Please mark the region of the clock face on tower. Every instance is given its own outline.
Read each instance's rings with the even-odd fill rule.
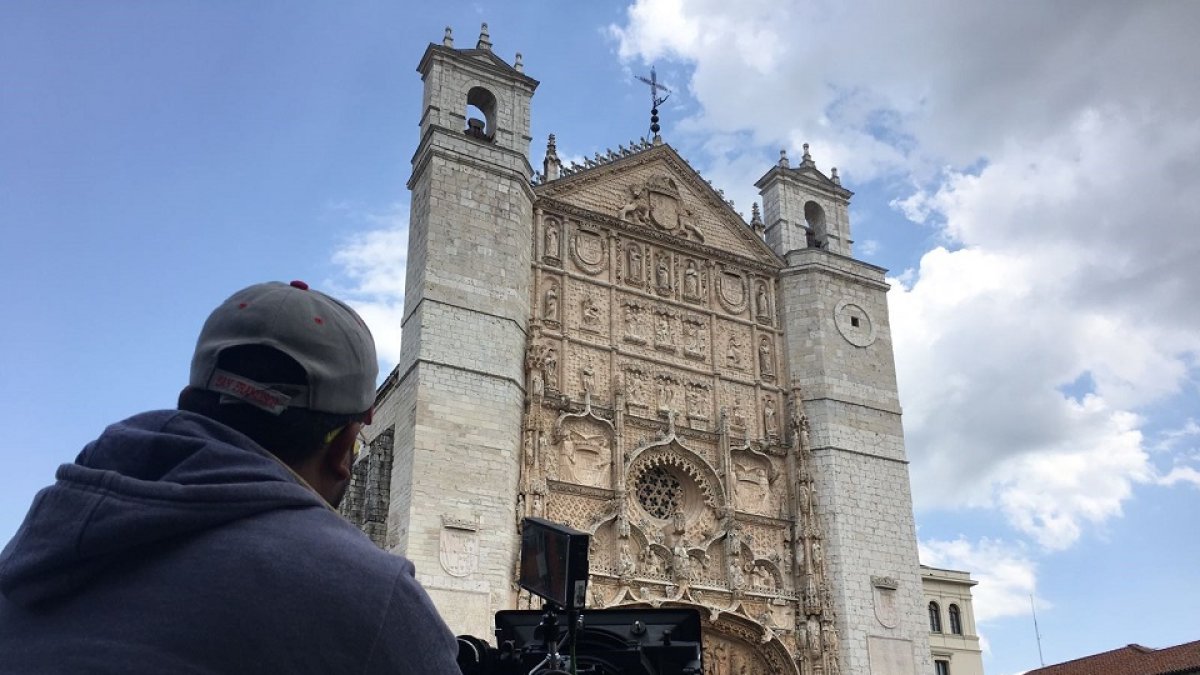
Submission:
[[[845,340],[856,347],[868,347],[876,340],[876,334],[874,325],[870,316],[864,308],[850,301],[844,300],[837,305],[834,311],[835,324]]]

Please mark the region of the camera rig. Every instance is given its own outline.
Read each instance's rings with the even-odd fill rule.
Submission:
[[[544,600],[543,610],[506,610],[495,613],[496,648],[477,636],[459,636],[459,666],[464,675],[699,675],[703,672],[700,612],[689,608],[618,608],[603,610],[584,610],[588,577],[588,534],[544,519],[528,517],[522,521],[519,586]],[[565,614],[565,634],[560,629],[559,614]]]

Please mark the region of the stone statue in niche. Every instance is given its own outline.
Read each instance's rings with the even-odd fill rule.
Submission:
[[[557,351],[553,348],[547,348],[543,360],[543,376],[546,386],[554,390],[558,390],[557,357]]]
[[[641,247],[636,244],[631,244],[628,249],[627,255],[628,269],[627,277],[630,281],[641,282],[643,278],[642,271],[642,258]]]
[[[545,432],[541,432],[538,438],[538,450],[540,467],[543,475],[548,479],[558,480],[558,465],[556,453],[551,451],[548,444]]]
[[[836,629],[832,622],[827,621],[822,624],[822,633],[826,651],[832,655],[836,655],[838,651],[839,643]]]
[[[660,575],[664,574],[662,561],[659,557],[651,548],[647,547],[642,554],[642,567],[649,575]]]
[[[533,368],[530,373],[531,385],[530,385],[533,396],[540,396],[544,394],[544,381],[542,372],[540,368]]]
[[[644,342],[645,340],[641,318],[641,309],[633,305],[626,304],[624,311],[624,316],[626,337],[635,341]]]
[[[728,345],[726,354],[728,366],[735,369],[742,369],[742,347],[735,331],[729,334]]]
[[[740,565],[736,559],[731,559],[728,566],[728,580],[731,589],[737,590],[743,588],[745,583],[744,575]]]
[[[584,328],[594,331],[599,329],[600,309],[594,298],[588,295],[581,302],[581,319]]]
[[[699,417],[703,415],[701,396],[699,390],[695,388],[690,388],[687,393],[687,402],[688,414],[693,417]]]
[[[658,254],[656,261],[656,267],[655,278],[657,287],[661,291],[669,291],[671,287],[669,265],[669,260],[667,254]]]
[[[688,260],[685,272],[684,293],[691,297],[698,297],[700,293],[699,284],[699,275],[695,260]]]
[[[629,402],[633,405],[646,405],[646,387],[644,378],[641,374],[635,373],[631,373],[627,379]]]
[[[585,394],[589,394],[595,392],[595,370],[593,365],[591,359],[585,359],[580,368],[579,374],[581,391]]]
[[[806,629],[807,645],[810,652],[814,657],[820,656],[821,650],[821,640],[820,623],[816,617],[810,615],[807,620]]]
[[[695,352],[699,351],[699,328],[696,324],[686,320],[683,324],[684,332],[684,337],[685,347],[688,351]]]
[[[672,551],[672,565],[671,569],[672,575],[677,584],[681,584],[685,583],[690,579],[691,573],[691,560],[688,554],[686,546],[680,542],[675,545]]]
[[[619,557],[619,574],[624,577],[630,576],[634,574],[636,570],[636,565],[635,560],[630,551],[628,542],[622,542]]]
[[[544,298],[544,306],[543,317],[548,321],[559,321],[559,302],[557,286],[552,284],[547,288]]]
[[[733,428],[740,428],[744,429],[746,425],[746,420],[744,411],[742,405],[741,399],[739,395],[735,395],[734,398],[731,414],[731,420]]]
[[[753,586],[773,590],[775,587],[775,579],[768,568],[764,565],[757,565],[754,569],[754,579]]]
[[[554,258],[560,258],[558,240],[558,230],[556,226],[552,225],[547,225],[545,231],[544,255]]]
[[[773,377],[774,374],[772,353],[770,339],[769,337],[763,336],[760,341],[759,349],[760,371],[763,377]]]
[[[764,317],[769,316],[769,304],[765,284],[761,282],[757,283],[756,300],[756,314],[760,317]]]
[[[763,398],[764,411],[763,409],[764,431],[765,435],[769,438],[773,438],[778,436],[778,425],[777,412],[775,406],[775,400],[773,396],[768,396]]]
[[[668,380],[664,378],[659,380],[658,387],[658,409],[663,412],[672,410],[674,392],[674,388]]]

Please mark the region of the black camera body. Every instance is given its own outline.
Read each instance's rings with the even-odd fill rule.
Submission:
[[[523,520],[519,586],[545,600],[544,610],[508,610],[495,613],[496,648],[477,636],[459,636],[459,666],[464,675],[700,675],[702,671],[701,619],[697,609],[680,608],[584,610],[588,572],[588,534],[537,517]],[[565,613],[565,635],[560,634],[559,615]]]

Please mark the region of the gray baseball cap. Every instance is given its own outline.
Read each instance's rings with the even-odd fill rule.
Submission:
[[[354,310],[335,298],[311,289],[302,280],[289,283],[273,282],[254,285],[235,293],[211,313],[201,330],[191,365],[190,386],[220,393],[277,414],[290,407],[302,408],[325,413],[350,415],[365,412],[373,406],[378,369],[374,340],[366,324]],[[218,357],[224,349],[243,345],[259,345],[272,347],[296,360],[307,373],[307,386],[260,383],[218,368]]]

